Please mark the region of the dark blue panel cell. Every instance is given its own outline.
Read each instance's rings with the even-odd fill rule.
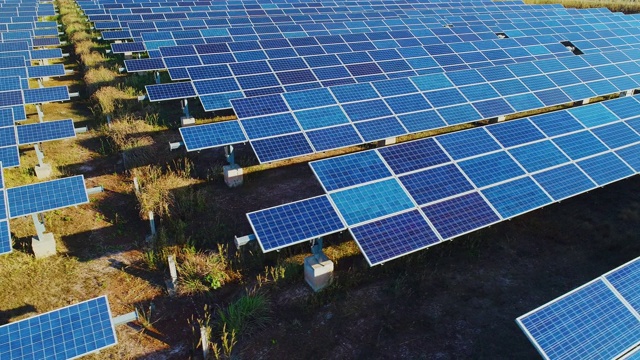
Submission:
[[[443,89],[445,90],[440,90],[428,92],[424,93],[424,95],[431,104],[435,107],[441,107],[458,104],[465,103],[467,102],[466,98],[461,94],[459,90],[455,89]]]
[[[296,117],[300,123],[304,130],[316,129],[317,128],[333,126],[350,122],[349,120],[339,106],[332,106],[326,107],[294,112]]]
[[[209,44],[195,45],[196,51],[200,54],[207,54],[226,53],[230,52],[228,45],[225,43],[219,43],[215,44]]]
[[[489,201],[502,217],[506,219],[532,210],[545,205],[551,203],[551,199],[545,194],[541,188],[532,181],[529,177],[525,177],[482,190],[482,192]]]
[[[311,82],[316,81],[316,78],[310,70],[297,70],[293,71],[277,73],[278,78],[283,85]]]
[[[407,133],[400,122],[396,117],[387,117],[385,118],[355,123],[356,128],[366,142],[376,141],[403,135]]]
[[[602,103],[605,107],[622,119],[640,115],[640,102],[637,101],[635,97],[623,97],[617,99],[606,101]]]
[[[640,143],[632,146],[615,151],[618,156],[619,156],[629,165],[637,172],[640,172]]]
[[[361,83],[363,84],[357,84],[332,87],[330,89],[340,104],[341,103],[350,102],[355,101],[378,98],[379,96],[373,87],[369,84]]]
[[[331,93],[326,89],[315,89],[313,90],[301,91],[289,93],[283,95],[292,110],[296,110],[310,108],[335,104],[336,102]]]
[[[592,91],[587,85],[581,84],[576,84],[578,85],[566,86],[560,89],[572,100],[576,101],[586,99],[597,96],[597,94]]]
[[[302,133],[298,133],[253,141],[250,142],[260,163],[264,163],[292,158],[313,153],[313,150]]]
[[[485,82],[485,79],[475,70],[464,70],[458,71],[448,72],[446,75],[451,81],[454,84],[458,86],[468,85],[472,84],[481,83]]]
[[[240,99],[235,99],[231,100],[232,105],[238,118],[244,118],[276,113],[285,112],[289,110],[283,98],[279,95],[270,95],[268,96],[256,97]]]
[[[505,148],[515,146],[545,138],[545,135],[540,132],[531,122],[526,119],[520,119],[518,120],[514,120],[490,126],[486,128]]]
[[[249,139],[255,139],[290,133],[299,132],[300,128],[292,115],[288,113],[284,114],[281,114],[241,120],[241,123]]]
[[[468,86],[460,87],[459,89],[463,94],[469,101],[475,101],[494,98],[501,97],[490,85],[485,83],[486,84],[480,84]]]
[[[410,174],[399,177],[399,179],[418,205],[425,204],[469,191],[474,189],[473,185],[469,182],[456,166],[452,164],[441,166]]]
[[[375,150],[362,152],[308,163],[322,184],[326,191],[332,191],[343,188],[393,176]]]
[[[396,174],[399,174],[448,162],[449,158],[432,138],[427,138],[378,149],[380,153],[391,168]]]
[[[533,176],[536,181],[552,196],[554,200],[558,201],[592,189],[596,186],[575,164],[569,164],[564,166],[539,173]]]
[[[633,79],[629,78],[630,77],[622,76],[624,77],[612,78],[607,80],[612,84],[620,91],[624,91],[637,88],[640,87],[640,84]]]
[[[592,132],[610,148],[614,149],[640,141],[640,136],[628,126],[624,123],[615,123],[609,125],[593,129]]]
[[[584,131],[568,135],[567,135],[553,139],[553,142],[557,144],[571,159],[576,160],[588,156],[607,151],[608,149],[604,144],[588,131]]]
[[[238,121],[229,121],[225,122],[219,122],[196,126],[182,127],[179,130],[184,143],[188,151],[194,151],[231,144],[241,143],[246,141],[246,137],[243,133]]]
[[[579,167],[586,172],[598,185],[602,186],[614,181],[633,175],[634,171],[621,160],[613,153],[607,153],[583,160],[578,162]]]
[[[493,67],[479,68],[478,71],[487,81],[493,81],[510,79],[515,77],[507,68],[506,66],[495,66]]]
[[[341,61],[334,55],[320,55],[316,56],[311,56],[305,57],[305,61],[313,68],[317,67],[332,66],[342,65]]]
[[[410,133],[417,132],[441,128],[448,126],[439,115],[436,111],[431,110],[429,111],[425,111],[404,115],[399,116],[400,120]]]
[[[363,101],[355,103],[346,104],[342,106],[345,111],[349,117],[352,121],[356,121],[369,119],[392,115],[392,113],[385,104],[382,100],[373,100],[369,101]]]
[[[354,237],[362,249],[370,265],[376,265],[421,249],[433,244],[437,243],[439,239],[422,216],[417,209],[409,212],[400,214],[387,218],[375,221],[371,223],[351,228]]]
[[[249,220],[261,246],[264,252],[274,250],[300,242],[316,238],[342,230],[345,227],[326,196],[321,196],[247,214]]]
[[[388,60],[395,60],[402,59],[402,56],[395,50],[397,49],[385,49],[383,50],[378,50],[369,52],[369,53],[374,60],[374,61],[378,62]]]
[[[449,239],[471,231],[484,227],[500,220],[500,219],[487,203],[479,194],[474,192],[424,207],[422,209],[443,239]]]
[[[515,112],[504,99],[500,98],[501,99],[494,99],[475,102],[474,101],[473,105],[484,118],[491,118],[511,114]]]
[[[276,59],[268,61],[274,71],[284,71],[302,69],[307,69],[307,64],[300,58],[288,58],[286,59]]]
[[[530,120],[543,131],[546,135],[550,137],[584,129],[584,126],[577,121],[566,111],[557,111],[530,117]]]
[[[406,78],[399,79],[395,79],[386,81],[382,81],[371,83],[376,89],[383,97],[390,96],[412,93],[414,93],[418,91],[416,87]]]
[[[426,110],[431,108],[431,106],[420,93],[400,96],[387,98],[385,100],[388,105],[395,114],[399,114],[418,111],[422,110]]]
[[[42,142],[60,139],[75,137],[75,132],[73,122],[71,119],[66,120],[50,121],[19,126],[15,129],[17,130],[18,143],[22,145]],[[16,145],[16,135],[12,126],[7,128],[0,128],[0,146]]]
[[[187,68],[189,78],[193,80],[210,79],[225,77],[231,77],[232,74],[227,65],[207,65],[201,66]]]
[[[538,75],[536,76],[527,77],[523,78],[520,78],[521,82],[531,91],[535,91],[557,87],[547,76],[543,75]]]
[[[353,76],[359,76],[377,74],[382,73],[382,71],[377,64],[373,63],[365,63],[361,64],[347,65],[347,68]]]
[[[280,85],[277,78],[272,74],[261,74],[259,75],[251,75],[247,76],[237,77],[236,78],[241,88],[245,90],[278,86]],[[230,90],[235,90],[234,88]]]
[[[511,158],[506,152],[499,152],[482,156],[459,162],[458,165],[477,187],[482,187],[523,175],[524,171]]]
[[[84,177],[80,175],[71,177],[43,182],[7,189],[7,197],[9,205],[10,217],[14,218],[35,213],[43,212],[70,206],[88,203],[88,198],[84,182]]]
[[[268,95],[273,94],[279,94],[284,92],[283,88],[279,86],[274,86],[276,87],[258,88],[260,89],[250,90],[244,90],[244,93],[245,97],[251,97]]]
[[[8,106],[24,104],[21,91],[8,91],[4,92],[0,92],[0,106]]]
[[[512,79],[508,80],[501,81],[491,82],[491,84],[496,90],[500,95],[505,96],[523,93],[530,91],[520,80],[516,79]]]
[[[501,149],[500,145],[482,128],[476,128],[474,129],[466,130],[437,136],[436,139],[451,156],[454,160],[462,159],[467,157]]]
[[[562,72],[550,73],[546,75],[558,86],[564,86],[569,85],[576,84],[582,81],[577,77],[570,71],[560,71]]]
[[[265,61],[255,61],[253,62],[249,62],[233,63],[229,64],[230,68],[236,76],[243,75],[256,74],[265,73],[269,73],[272,71],[267,62]]]
[[[305,132],[316,151],[323,151],[356,145],[364,143],[363,141],[352,125],[341,125],[343,126],[338,126]]]
[[[462,105],[454,106],[443,108],[437,109],[438,112],[443,119],[450,125],[454,125],[458,124],[467,123],[478,120],[482,119],[482,117],[471,104],[464,104]]]
[[[369,55],[367,52],[351,52],[353,53],[349,53],[337,54],[338,58],[341,60],[343,64],[350,64],[365,63],[372,62],[373,60]]]
[[[239,86],[233,78],[220,78],[222,79],[208,80],[204,80],[194,81],[193,83],[199,95],[213,94],[234,91],[240,90]]]
[[[559,89],[548,89],[550,90],[545,90],[534,92],[534,94],[541,102],[547,106],[557,105],[566,103],[571,102],[571,99]]]
[[[424,91],[443,89],[447,88],[454,87],[453,83],[442,73],[436,73],[438,74],[433,74],[418,76],[409,79],[417,86],[419,90]]]
[[[570,161],[554,144],[549,141],[543,141],[508,150],[518,162],[529,172],[533,172],[565,163]]]

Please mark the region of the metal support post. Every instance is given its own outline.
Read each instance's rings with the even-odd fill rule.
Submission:
[[[322,250],[323,244],[323,240],[320,236],[319,238],[311,240],[311,251],[314,256],[318,259],[320,260],[319,255],[324,255]]]
[[[155,236],[156,234],[156,228],[154,219],[154,215],[152,211],[149,211],[148,215],[150,224],[151,236]]]
[[[37,80],[39,88],[44,88],[43,79],[44,78],[38,78]]]
[[[43,214],[39,213],[35,214],[32,214],[32,217],[36,231],[38,239],[40,240],[44,239],[44,234],[46,230],[44,223],[44,218]]]
[[[44,158],[44,154],[43,153],[40,149],[39,144],[34,144],[34,147],[38,161],[38,162],[40,166],[44,166],[44,161],[43,163]]]
[[[235,150],[233,145],[226,145],[225,147],[224,145],[225,156],[227,161],[230,165],[234,165],[235,163]]]
[[[41,104],[35,104],[39,120],[39,122],[43,123],[44,114],[41,108]]]
[[[160,77],[160,73],[159,71],[155,71],[155,78],[156,84],[160,84],[161,82]]]
[[[190,118],[188,102],[188,99],[184,98],[186,99],[181,100],[182,109],[184,114],[185,119],[186,118]]]

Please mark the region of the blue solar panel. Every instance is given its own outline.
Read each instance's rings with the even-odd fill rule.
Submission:
[[[494,211],[478,193],[475,192],[468,194],[453,198],[421,208],[427,217],[436,229],[443,239],[449,239],[474,230],[487,226],[500,220]]]
[[[473,190],[474,188],[461,171],[454,164],[449,164],[432,168],[406,175],[400,176],[399,179],[418,205],[426,204],[435,201]]]
[[[443,89],[445,90],[440,90],[429,92],[424,93],[424,95],[431,104],[435,107],[442,107],[446,106],[459,104],[468,102],[459,90],[455,89]]]
[[[18,126],[16,127],[19,145],[23,145],[74,137],[76,136],[73,122],[70,118],[66,120],[50,121],[41,123],[37,123]]]
[[[344,125],[342,126],[338,126],[307,132],[306,135],[316,151],[322,151],[355,145],[363,143],[364,141],[356,131],[353,125]]]
[[[608,123],[619,120],[619,118],[600,103],[597,103],[590,106],[574,107],[566,111],[574,116],[577,120],[581,122],[584,126],[591,127]]]
[[[561,167],[551,169],[534,175],[534,179],[551,195],[554,200],[559,201],[565,198],[593,189],[596,185],[574,164],[569,164]]]
[[[244,142],[247,140],[240,126],[239,122],[235,121],[227,121],[196,126],[182,127],[179,130],[184,143],[188,151],[192,151]]]
[[[599,185],[602,186],[612,182],[636,174],[623,162],[613,152],[600,155],[577,162],[581,169]]]
[[[640,144],[639,144],[628,147],[619,150],[615,152],[619,156],[637,172],[640,172]]]
[[[145,59],[126,60],[124,61],[127,72],[142,72],[158,70],[162,70],[166,68],[165,64],[161,58],[149,58]]]
[[[548,137],[559,135],[584,129],[584,126],[577,121],[566,111],[557,111],[531,117],[530,120],[544,132]]]
[[[28,358],[41,359],[69,359],[92,353],[116,344],[117,341],[106,296],[103,296],[8,324],[0,327],[0,357],[10,359],[24,359]]]
[[[325,127],[349,123],[349,120],[339,106],[332,106],[328,107],[325,107],[307,110],[297,111],[294,113],[296,118],[304,130],[308,130]],[[290,94],[296,94],[295,92]]]
[[[493,207],[499,212],[502,217],[506,219],[540,207],[551,203],[551,199],[545,194],[546,193],[528,177],[518,179],[482,190],[482,192]]]
[[[583,131],[581,132],[575,133],[556,138],[552,140],[557,145],[572,159],[575,160],[599,153],[608,150],[606,146],[588,131]]]
[[[0,106],[4,107],[5,106],[10,106],[24,104],[22,93],[21,91],[6,91],[4,92],[0,92]]]
[[[64,178],[7,189],[7,199],[9,207],[9,213],[12,218],[43,212],[80,204],[88,203],[88,198],[83,175]]]
[[[284,97],[292,110],[296,110],[305,109],[335,104],[336,102],[329,90],[324,88],[322,89],[318,89],[288,93],[283,94]]]
[[[28,66],[27,68],[28,78],[38,78],[54,76],[63,76],[67,73],[65,73],[64,65],[60,64],[54,64],[56,65],[33,66]]]
[[[385,118],[355,123],[355,127],[365,141],[368,142],[390,138],[406,134],[406,130],[404,128],[396,117],[389,117]]]
[[[68,90],[67,86],[54,86],[56,87],[51,87],[31,89],[27,89],[23,90],[25,104],[31,104],[44,103],[58,101],[65,101],[70,99]]]
[[[369,101],[365,101],[354,103],[345,104],[342,106],[345,112],[349,117],[353,121],[357,121],[376,118],[381,117],[392,115],[391,111],[382,100],[373,100]]]
[[[251,144],[258,159],[262,163],[286,159],[313,153],[313,150],[302,133],[297,133],[282,136],[252,141]]]
[[[482,117],[472,105],[468,104],[464,104],[443,108],[437,109],[437,111],[441,117],[445,120],[448,125],[454,125],[472,122],[473,121],[482,119]]]
[[[494,99],[476,102],[472,104],[484,118],[491,118],[500,116],[504,116],[509,114],[516,113],[513,109],[505,100],[500,98],[501,99]]]
[[[635,97],[623,97],[620,98],[604,102],[603,105],[612,112],[621,118],[626,118],[640,115],[640,104]]]
[[[452,157],[456,160],[500,149],[500,145],[482,128],[477,128],[461,132],[457,132],[438,136],[437,140]]]
[[[280,114],[254,118],[241,120],[241,124],[245,131],[249,139],[256,139],[291,133],[298,132],[301,130],[294,117],[290,113]]]
[[[460,167],[477,187],[482,187],[513,178],[524,174],[524,172],[516,162],[505,152],[499,152],[477,157],[457,163]]]
[[[394,216],[351,228],[354,239],[358,242],[370,265],[376,265],[424,248],[441,241],[429,226],[429,225],[417,210],[412,211],[400,214]]]
[[[22,85],[20,77],[15,76],[17,77],[1,77],[0,80],[0,91],[5,91],[18,90],[22,89]]]
[[[287,105],[280,95],[271,95],[267,96],[263,96],[250,98],[236,99],[231,101],[238,118],[244,118],[263,115],[279,113],[288,111]]]
[[[640,141],[640,136],[623,122],[616,123],[597,128],[592,129],[592,132],[607,146],[612,149],[618,148],[624,146]]]
[[[637,285],[640,280],[640,259],[637,259],[605,275],[606,280],[609,281],[618,292],[636,311],[640,310],[640,290]]]
[[[326,195],[246,214],[264,252],[274,250],[297,243],[313,239],[342,230],[345,227]]]
[[[177,83],[172,83],[152,85],[146,85],[145,87],[150,101],[159,101],[177,99],[183,99],[197,96],[196,93],[191,82],[175,82]]]
[[[518,321],[544,356],[552,359],[587,358],[615,358],[637,343],[640,330],[640,321],[625,306],[607,286],[602,280],[598,279],[557,299],[530,313],[518,318]]]
[[[516,160],[529,172],[533,172],[565,163],[570,161],[552,142],[547,140],[511,149],[509,151]]]
[[[385,216],[408,209],[413,207],[413,204],[400,185],[395,179],[389,179],[353,188],[335,192],[330,195],[332,199],[345,221],[349,225],[354,225],[369,220]]]
[[[332,191],[343,188],[385,178],[392,176],[385,164],[375,151],[367,151],[318,161],[310,162],[309,164],[326,191]]]

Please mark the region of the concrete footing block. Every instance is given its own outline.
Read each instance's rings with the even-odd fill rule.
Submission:
[[[378,148],[379,147],[391,145],[396,143],[397,141],[398,140],[394,137],[390,138],[388,138],[383,140],[379,140],[377,143]]]
[[[195,125],[195,118],[191,117],[181,117],[181,126],[186,126]]]
[[[333,280],[334,263],[323,254],[313,255],[304,259],[304,277],[309,286],[316,292],[317,292],[325,288],[331,284]]]
[[[52,172],[52,168],[50,164],[45,164],[41,165],[36,165],[35,168],[35,172],[38,179],[46,179],[50,177]]]
[[[32,250],[36,258],[43,258],[51,256],[56,255],[56,246],[55,239],[52,233],[44,233],[41,239],[37,237],[32,238]]]
[[[227,185],[232,188],[243,185],[243,169],[239,165],[235,164],[233,165],[229,165],[223,166],[224,180]]]

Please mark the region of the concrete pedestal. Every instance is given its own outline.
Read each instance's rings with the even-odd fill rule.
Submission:
[[[41,165],[36,165],[35,168],[35,172],[38,179],[46,179],[50,177],[52,172],[52,168],[50,164],[45,164]]]
[[[37,237],[32,238],[32,250],[36,258],[44,258],[50,256],[56,255],[56,245],[54,237],[52,233],[44,233],[41,239]]]
[[[239,165],[235,164],[233,165],[229,165],[223,166],[224,180],[228,187],[235,187],[243,185],[243,169]]]
[[[396,143],[397,139],[394,137],[390,138],[388,138],[377,142],[377,146],[379,147],[391,145]]]
[[[191,117],[181,117],[181,126],[186,126],[195,125],[195,118]]]
[[[133,58],[133,53],[129,52],[125,52],[124,55],[124,59],[127,60],[128,60]]]
[[[333,277],[334,263],[323,254],[313,255],[304,259],[304,276],[306,281],[313,290],[317,292],[332,284]]]

